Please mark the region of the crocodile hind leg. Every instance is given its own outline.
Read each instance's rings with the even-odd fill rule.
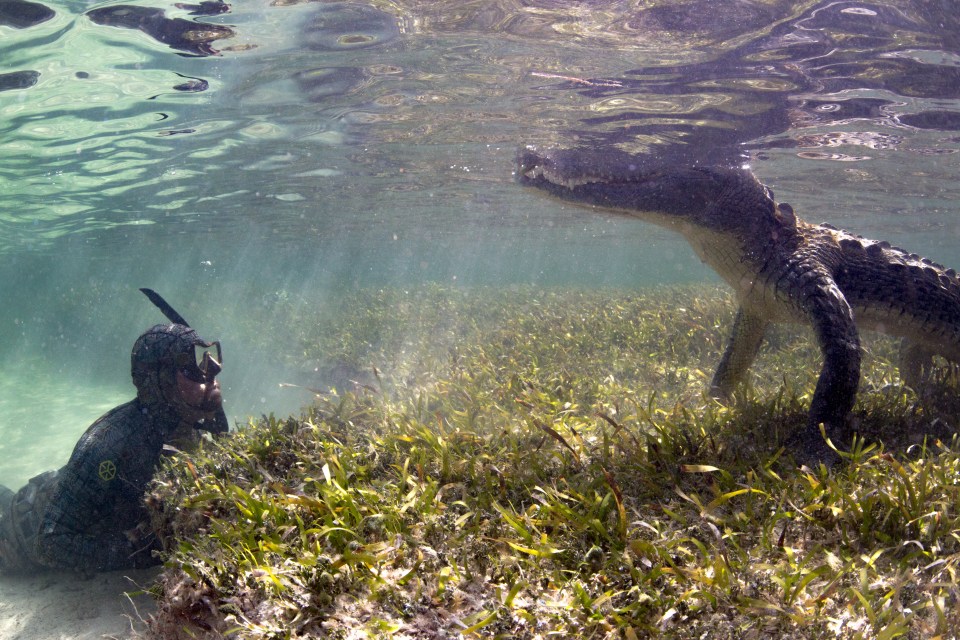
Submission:
[[[933,362],[934,352],[928,348],[904,338],[901,342],[898,366],[901,380],[920,395],[928,382],[934,366]]]
[[[710,389],[711,395],[722,400],[729,399],[734,389],[744,378],[747,371],[755,359],[761,345],[768,322],[758,314],[745,310],[742,305],[738,310],[729,341],[712,380]]]

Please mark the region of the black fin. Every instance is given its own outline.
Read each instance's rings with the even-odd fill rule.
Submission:
[[[152,303],[160,309],[160,310],[171,322],[189,327],[189,323],[179,314],[158,294],[154,291],[148,288],[140,288],[140,291],[144,293]]]

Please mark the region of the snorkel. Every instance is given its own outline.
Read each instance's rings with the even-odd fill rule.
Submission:
[[[164,315],[169,321],[189,331],[196,337],[193,341],[191,350],[178,353],[173,357],[173,363],[176,367],[178,388],[183,399],[190,401],[192,408],[204,410],[205,392],[207,388],[216,389],[216,405],[209,407],[208,415],[200,419],[194,424],[194,428],[208,431],[214,435],[229,432],[229,424],[220,400],[218,387],[213,387],[216,377],[222,369],[222,353],[219,341],[207,342],[202,340],[179,313],[156,292],[148,288],[139,289]]]

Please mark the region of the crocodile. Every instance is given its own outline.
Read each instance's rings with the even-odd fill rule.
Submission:
[[[932,372],[938,355],[950,363],[960,363],[960,282],[956,271],[882,241],[870,240],[826,224],[811,224],[799,218],[789,204],[776,201],[773,193],[746,167],[700,166],[695,163],[666,164],[652,157],[610,150],[525,148],[518,152],[516,176],[519,183],[544,191],[562,200],[641,219],[675,231],[685,237],[701,260],[733,287],[739,305],[729,340],[710,384],[711,395],[725,401],[744,378],[760,348],[766,328],[772,323],[804,323],[812,326],[822,357],[822,366],[810,406],[806,427],[789,441],[796,460],[831,465],[840,459],[835,448],[848,440],[847,419],[855,401],[861,373],[860,329],[873,330],[901,338],[900,372],[903,382],[917,389]]]

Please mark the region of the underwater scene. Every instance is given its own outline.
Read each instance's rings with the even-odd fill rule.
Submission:
[[[960,409],[956,365],[960,355],[960,43],[960,4],[943,1],[619,0],[274,0],[107,3],[70,0],[0,0],[0,460],[0,484],[15,492],[43,472],[63,467],[91,423],[139,394],[131,379],[131,349],[147,328],[173,320],[138,290],[154,289],[216,352],[223,411],[232,431],[166,450],[138,508],[148,513],[154,566],[0,573],[0,638],[59,638],[955,638],[960,631]],[[794,249],[825,243],[833,248],[781,270],[775,248],[798,229]],[[754,233],[756,247],[732,253],[709,243],[724,233]],[[762,212],[744,231],[708,214],[716,200],[738,216]],[[774,283],[752,310],[737,312],[755,277]]]

